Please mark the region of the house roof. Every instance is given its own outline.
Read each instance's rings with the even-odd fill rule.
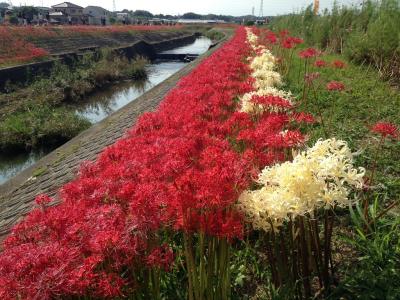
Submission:
[[[52,6],[52,8],[78,8],[82,9],[83,7],[77,5],[70,2],[65,2]]]

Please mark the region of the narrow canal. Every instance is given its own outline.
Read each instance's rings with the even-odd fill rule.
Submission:
[[[97,92],[88,97],[78,105],[71,105],[70,108],[76,111],[76,113],[85,117],[93,124],[99,122],[114,112],[131,102],[156,85],[160,83],[184,67],[188,63],[177,61],[156,61],[146,67],[148,72],[148,79],[144,81],[127,81],[116,83],[105,89]],[[5,155],[0,153],[0,185],[32,165],[38,160],[50,152],[55,148],[49,148],[28,153],[12,154]],[[202,54],[206,52],[211,44],[211,41],[205,37],[198,37],[193,43],[164,52],[162,53],[181,54]]]

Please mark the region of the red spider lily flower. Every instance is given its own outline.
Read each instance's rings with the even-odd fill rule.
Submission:
[[[294,46],[291,42],[286,39],[284,40],[283,40],[281,44],[283,48],[288,49],[290,49],[294,47]]]
[[[42,195],[37,196],[35,199],[36,204],[40,206],[44,206],[43,207],[47,205],[53,201],[53,199],[46,195],[42,194]]]
[[[292,104],[287,100],[278,96],[262,96],[254,95],[251,99],[251,101],[255,103],[264,105],[268,106],[286,108],[291,108],[292,106]]]
[[[326,86],[327,90],[332,91],[343,91],[345,89],[345,85],[341,82],[337,81],[332,81],[328,83],[327,84]]]
[[[260,55],[263,53],[263,49],[261,48],[257,48],[259,49],[256,49],[255,53],[259,56]]]
[[[279,32],[280,37],[283,38],[287,36],[288,34],[289,36],[289,31],[286,29],[282,30]]]
[[[297,147],[303,145],[306,140],[306,138],[300,131],[296,130],[295,131],[287,130],[289,131],[281,132],[281,137],[282,135],[285,144],[289,147]]]
[[[254,82],[251,78],[251,70],[245,60],[253,50],[247,43],[245,28],[239,28],[233,38],[199,64],[197,68],[179,82],[176,88],[171,90],[154,112],[144,114],[124,137],[102,151],[95,162],[83,164],[77,178],[62,187],[59,192],[60,204],[46,208],[36,208],[14,227],[10,236],[4,241],[0,259],[0,299],[42,299],[90,297],[95,298],[121,298],[135,279],[130,275],[144,268],[157,267],[168,269],[173,261],[173,253],[167,245],[155,244],[159,233],[178,230],[190,233],[202,232],[207,235],[230,240],[243,237],[244,223],[242,216],[234,207],[239,195],[248,188],[261,167],[285,160],[285,150],[303,144],[306,137],[293,127],[293,119],[304,122],[312,121],[307,115],[294,116],[286,112],[272,110],[255,117],[239,111],[239,95],[254,91]],[[289,101],[276,97],[262,97],[254,100],[267,105],[290,108]],[[36,201],[41,206],[48,204],[52,198],[41,196]],[[85,27],[74,27],[83,32],[96,29]]]
[[[146,263],[151,267],[157,267],[162,269],[165,271],[169,271],[171,268],[172,264],[174,260],[174,255],[173,250],[167,245],[165,244],[163,245],[152,250],[152,251],[148,256],[146,259]]]
[[[372,132],[379,134],[384,138],[388,137],[388,136],[396,139],[397,138],[399,137],[399,131],[396,125],[393,124],[388,122],[377,122],[371,129]]]
[[[252,27],[251,29],[254,34],[258,36],[260,36],[261,32],[261,29],[257,27]]]
[[[296,37],[291,37],[291,39],[292,43],[296,44],[300,44],[304,43],[304,40],[300,38]]]
[[[267,31],[265,35],[265,37],[270,44],[276,44],[277,40],[277,37],[275,33],[271,31]]]
[[[315,67],[322,68],[327,66],[327,65],[326,61],[322,60],[316,60],[314,64]]]
[[[304,76],[305,81],[309,84],[310,84],[316,80],[316,79],[320,78],[320,73],[318,72],[312,72],[314,73],[309,73]]]
[[[313,58],[311,57],[316,57],[319,53],[319,51],[314,48],[308,48],[304,50],[299,53],[299,57],[303,58],[304,59]]]
[[[42,209],[51,199],[45,196],[38,197],[37,202],[40,207],[33,210],[13,228],[12,233],[3,244],[3,250],[0,254],[0,299],[43,299],[79,297],[84,295],[99,298],[121,297],[126,286],[134,280],[124,271],[129,268],[144,268],[154,264],[166,268],[173,256],[166,248],[149,254],[147,249],[158,249],[149,239],[162,230],[204,231],[207,235],[230,239],[242,237],[244,223],[241,215],[234,210],[233,205],[242,191],[250,185],[255,162],[245,160],[227,141],[229,137],[236,138],[243,130],[254,130],[254,120],[242,113],[234,113],[238,105],[235,96],[252,91],[251,69],[242,59],[250,55],[251,47],[246,45],[246,31],[241,27],[232,39],[206,59],[190,74],[180,81],[177,88],[170,91],[156,111],[143,115],[125,137],[103,150],[95,162],[83,164],[76,179],[62,187],[59,193],[61,202],[58,206]],[[259,152],[265,162],[271,162],[278,154],[264,155],[265,149],[260,147]],[[261,161],[259,157],[254,156],[254,160]]]
[[[304,123],[311,124],[315,123],[315,119],[312,114],[301,112],[297,113],[293,113],[291,116],[292,120],[299,123]]]
[[[339,60],[336,60],[332,62],[333,67],[338,69],[342,69],[346,67],[346,65],[343,61]]]
[[[99,295],[99,297],[104,298],[109,298],[107,299],[114,298],[120,298],[122,295],[121,288],[127,283],[122,279],[120,278],[118,274],[106,274],[104,273],[99,281],[98,288],[95,292],[95,294]]]
[[[299,38],[295,37],[288,37],[284,39],[281,44],[283,48],[290,49],[291,49],[297,45],[303,43],[303,40]]]

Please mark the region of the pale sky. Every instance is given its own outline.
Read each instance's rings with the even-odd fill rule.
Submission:
[[[237,16],[251,14],[252,7],[255,6],[255,15],[258,16],[260,9],[260,0],[168,0],[115,0],[117,10],[127,9],[130,10],[147,10],[154,14],[170,14],[175,15],[182,14],[186,12],[193,12],[201,14],[205,14],[209,13],[231,15]],[[288,13],[299,10],[313,2],[313,0],[264,0],[264,7],[263,9],[264,15],[276,15]],[[110,11],[113,7],[113,0],[70,0],[68,1],[84,7],[90,5],[102,6]],[[63,2],[63,0],[11,0],[13,5],[20,5],[51,6]],[[327,8],[331,8],[334,0],[320,0],[320,5],[321,9]],[[337,2],[341,4],[356,4],[362,2],[362,0],[338,0]]]

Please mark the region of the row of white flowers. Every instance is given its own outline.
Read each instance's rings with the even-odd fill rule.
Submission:
[[[266,231],[279,228],[289,217],[303,216],[307,214],[312,214],[315,210],[323,208],[327,209],[336,206],[345,206],[350,204],[349,195],[353,188],[362,188],[365,169],[353,167],[353,155],[346,142],[333,138],[325,140],[320,140],[312,147],[295,155],[292,161],[265,168],[260,174],[257,183],[261,186],[258,190],[245,191],[239,198],[238,205],[255,229],[262,229]],[[258,39],[251,29],[247,29],[248,41],[258,55],[250,61],[256,83],[256,91],[243,95],[242,100],[242,111],[252,113],[266,109],[260,107],[250,101],[253,95],[270,95],[277,96],[293,101],[292,94],[273,87],[282,85],[281,77],[274,72],[275,58],[267,48],[258,45]]]
[[[266,47],[262,45],[258,45],[258,37],[252,32],[250,28],[247,28],[247,38],[249,43],[257,55],[249,58],[252,71],[252,76],[255,80],[255,86],[256,90],[245,94],[242,96],[241,101],[242,106],[241,108],[241,112],[254,113],[262,112],[272,108],[267,108],[260,104],[256,104],[251,101],[253,96],[278,96],[292,103],[293,103],[293,97],[291,93],[280,89],[278,87],[282,86],[282,79],[280,74],[274,70],[276,67],[276,59]]]

